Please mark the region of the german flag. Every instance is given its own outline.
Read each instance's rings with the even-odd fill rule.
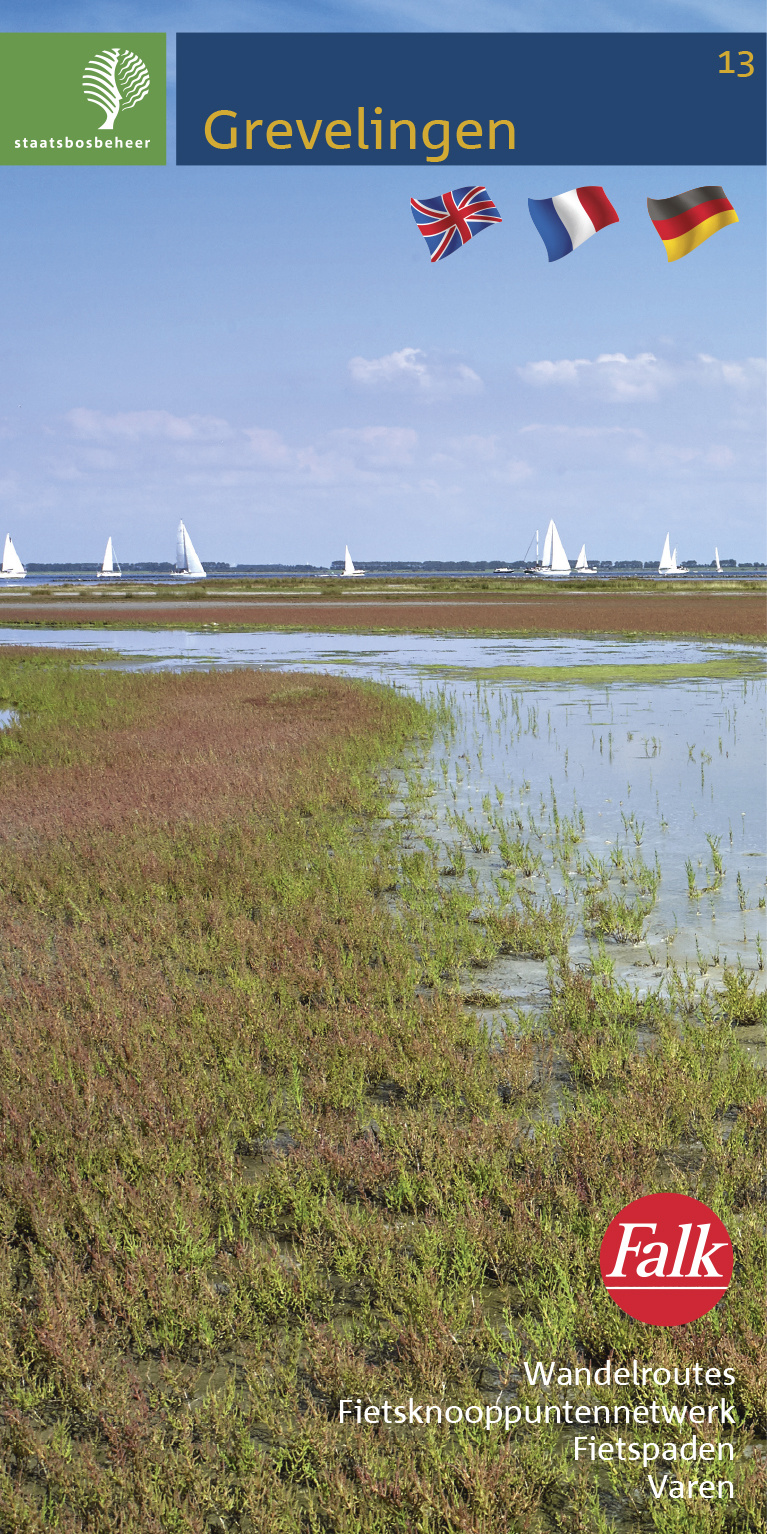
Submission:
[[[720,185],[697,188],[664,200],[647,199],[648,213],[665,246],[669,262],[679,259],[697,247],[711,235],[729,224],[738,222],[738,217]]]

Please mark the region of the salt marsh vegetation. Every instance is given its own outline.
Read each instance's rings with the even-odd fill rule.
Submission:
[[[498,1432],[437,1420],[446,1405],[527,1408],[622,1404],[621,1390],[530,1385],[523,1361],[556,1358],[564,1371],[637,1358],[680,1377],[661,1391],[668,1411],[690,1401],[684,1380],[699,1361],[732,1369],[735,1425],[706,1431],[734,1443],[734,1500],[684,1511],[684,1524],[741,1534],[764,1529],[762,1467],[753,1445],[766,1428],[760,1363],[764,1093],[752,1042],[764,1017],[758,877],[761,693],[752,679],[705,679],[659,690],[425,681],[423,701],[326,677],[253,673],[147,675],[0,651],[0,698],[19,718],[1,737],[0,958],[2,1521],[10,1531],[272,1534],[583,1534],[682,1527],[668,1502],[653,1502],[642,1469],[615,1459],[599,1473],[574,1461],[571,1434],[556,1417]],[[618,1311],[599,1280],[598,1249],[607,1222],[629,1200],[663,1188],[700,1196],[725,1220],[736,1248],[736,1277],[723,1302],[693,1326],[651,1330]],[[373,1408],[412,1400],[436,1411],[404,1428],[338,1417],[341,1399]],[[722,1391],[705,1383],[693,1398],[714,1406]],[[636,1405],[659,1397],[653,1381],[635,1390]]]

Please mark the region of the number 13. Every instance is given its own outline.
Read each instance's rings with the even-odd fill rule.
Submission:
[[[753,54],[747,50],[743,50],[738,53],[738,58],[744,61],[744,68],[736,73],[736,71],[730,67],[730,51],[725,51],[718,56],[726,61],[725,67],[718,73],[736,75],[737,78],[745,78],[754,74]]]

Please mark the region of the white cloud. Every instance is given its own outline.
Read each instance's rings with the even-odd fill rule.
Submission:
[[[340,428],[330,432],[317,443],[308,445],[298,450],[295,462],[300,478],[328,484],[362,483],[381,486],[397,483],[402,490],[406,487],[398,472],[412,463],[418,443],[417,433],[411,428],[371,426],[362,428]]]
[[[275,429],[256,425],[241,427],[214,417],[176,416],[164,411],[125,412],[112,415],[80,407],[68,413],[66,420],[71,430],[73,462],[55,468],[56,477],[75,477],[93,470],[119,470],[121,474],[182,474],[188,484],[214,483],[221,486],[269,481],[285,485],[388,484],[397,471],[411,464],[419,442],[413,428],[372,425],[359,428],[340,428],[292,445]]]
[[[606,398],[620,401],[656,398],[665,380],[665,366],[649,351],[628,359],[623,353],[603,354],[592,360],[583,358],[533,362],[519,368],[518,372],[524,381],[538,387],[560,387],[586,389]]]
[[[349,370],[354,382],[365,388],[404,391],[426,399],[480,392],[484,386],[478,374],[466,364],[453,358],[424,353],[420,348],[407,347],[378,358],[368,359],[358,356],[349,360]]]
[[[116,438],[131,439],[165,439],[179,441],[220,441],[234,436],[233,429],[226,421],[213,417],[194,415],[180,417],[163,410],[125,412],[109,415],[96,410],[77,408],[68,412],[66,418],[77,436],[92,439]]]
[[[372,426],[359,429],[344,428],[331,432],[330,437],[349,457],[372,468],[400,467],[412,463],[418,440],[417,434],[412,428],[397,427]]]
[[[703,354],[684,363],[672,363],[646,351],[631,358],[620,352],[602,354],[593,359],[584,358],[535,361],[516,369],[524,382],[540,388],[556,387],[579,391],[612,402],[632,402],[653,401],[670,389],[681,386],[725,387],[741,395],[764,386],[765,359],[749,358],[738,361],[723,361]]]
[[[270,485],[299,490],[315,487],[322,492],[359,486],[389,495],[438,494],[460,497],[469,485],[519,484],[535,471],[497,435],[463,434],[454,436],[439,430],[422,443],[414,427],[376,424],[340,427],[292,444],[271,427],[256,425],[240,427],[214,417],[181,417],[154,411],[125,412],[111,415],[82,408],[70,412],[67,421],[72,431],[69,461],[51,463],[52,475],[60,481],[119,475],[125,483],[149,477],[159,485],[167,475],[189,487],[228,488]]]
[[[738,362],[721,361],[706,354],[700,354],[696,360],[702,382],[708,384],[722,384],[741,393],[763,388],[767,374],[767,365],[764,358],[748,358]]]
[[[704,426],[687,425],[682,440],[665,440],[635,427],[614,426],[604,427],[578,426],[556,423],[532,423],[519,429],[519,434],[526,437],[526,448],[544,471],[590,473],[603,470],[608,466],[628,465],[653,475],[661,471],[690,469],[699,475],[701,468],[730,469],[736,462],[736,455],[726,443],[712,439],[712,432]]]
[[[428,462],[433,469],[450,471],[453,476],[460,475],[468,476],[468,482],[476,484],[517,483],[530,477],[534,472],[531,466],[523,460],[508,456],[507,449],[497,435],[466,434],[452,438],[447,446],[439,447],[429,455]]]
[[[291,460],[291,453],[280,434],[276,431],[268,428],[251,427],[244,430],[244,435],[248,442],[250,451],[255,462],[270,467],[287,467]]]
[[[689,470],[695,480],[700,479],[701,470],[731,470],[737,463],[735,454],[728,445],[712,443],[707,445],[688,441],[680,442],[651,442],[646,438],[628,448],[627,461],[636,467],[645,470],[652,476],[668,470]]]

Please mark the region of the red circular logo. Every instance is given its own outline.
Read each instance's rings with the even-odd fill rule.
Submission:
[[[671,1193],[661,1193],[639,1198],[628,1205],[611,1221],[600,1247],[601,1276],[612,1299],[626,1314],[655,1326],[674,1326],[694,1321],[712,1309],[727,1291],[733,1271],[733,1247],[725,1226],[708,1206],[692,1197]]]

